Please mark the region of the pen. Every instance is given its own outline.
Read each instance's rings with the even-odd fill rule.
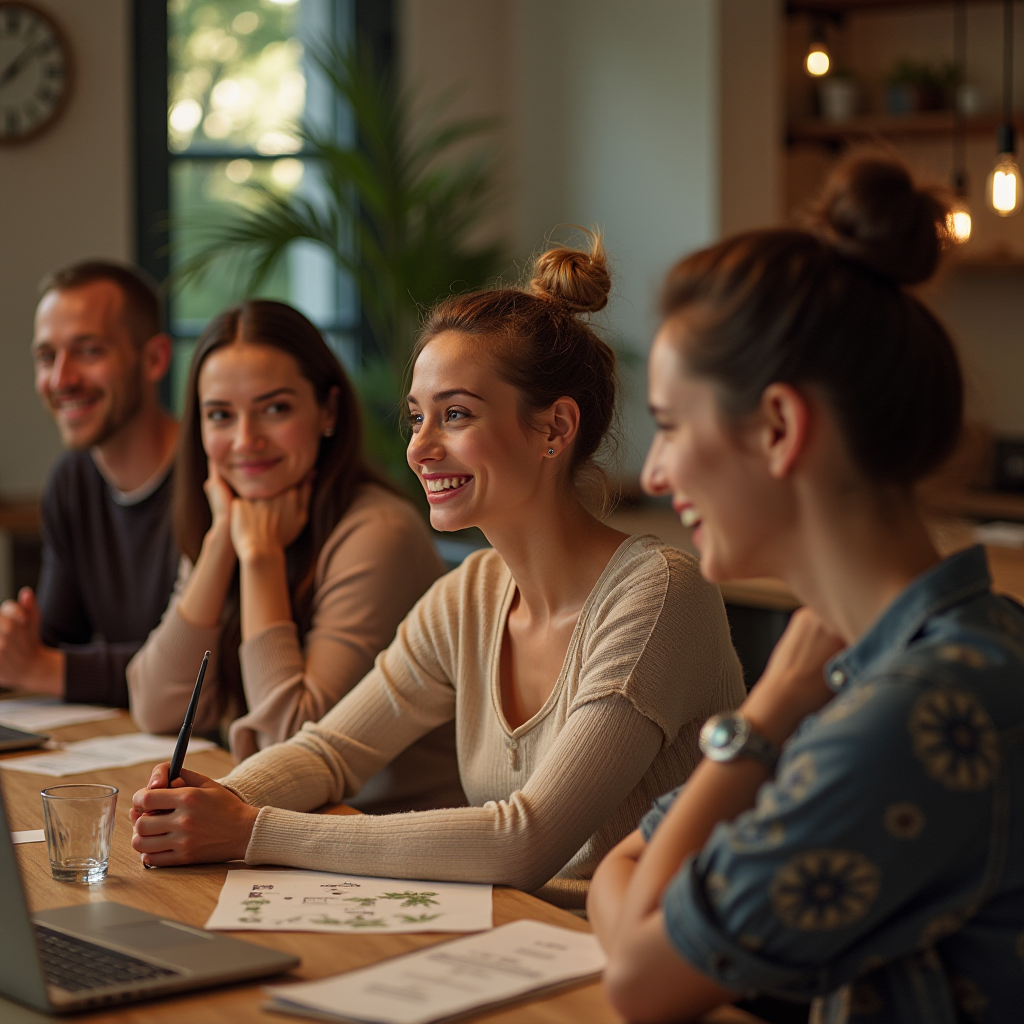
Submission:
[[[176,779],[180,777],[181,772],[191,734],[202,686],[210,655],[208,650],[204,656],[193,692],[177,740],[170,764],[168,779],[168,787]],[[144,861],[142,866],[148,870],[152,865]]]
[[[204,656],[190,702],[188,706],[182,726],[180,730],[170,764],[168,780],[168,787],[179,777],[182,768],[191,734],[203,681],[211,652],[207,651]]]

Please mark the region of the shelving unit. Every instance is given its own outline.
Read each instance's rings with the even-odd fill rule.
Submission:
[[[853,141],[862,141],[873,138],[891,140],[908,137],[950,137],[955,127],[955,115],[950,111],[936,111],[899,116],[880,114],[862,115],[841,121],[831,121],[818,117],[798,119],[787,126],[787,144],[816,143],[832,148]],[[964,126],[967,133],[976,136],[993,135],[1001,119],[995,114],[967,119]],[[1016,117],[1018,131],[1024,131],[1024,117]]]
[[[871,11],[900,9],[949,7],[954,0],[786,0],[786,15],[804,14],[841,16],[845,14],[863,11]],[[989,5],[1000,2],[1000,0],[967,0],[971,6]]]

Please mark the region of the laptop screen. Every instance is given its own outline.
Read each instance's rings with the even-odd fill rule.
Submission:
[[[50,1009],[41,964],[37,952],[34,927],[30,919],[2,795],[0,790],[0,922],[4,923],[0,931],[0,993],[43,1010]]]

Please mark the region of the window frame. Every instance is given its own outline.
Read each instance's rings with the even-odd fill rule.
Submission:
[[[132,0],[131,13],[133,112],[134,229],[133,234],[135,262],[161,285],[163,292],[163,327],[174,337],[174,297],[168,285],[170,273],[171,165],[180,160],[211,163],[240,158],[256,162],[280,160],[281,155],[269,155],[247,150],[225,149],[175,153],[169,148],[167,126],[169,99],[169,28],[167,4],[146,0]],[[375,66],[387,74],[395,73],[395,0],[354,0],[352,10],[356,47],[369,49]],[[327,333],[344,333],[355,337],[361,353],[366,351],[371,337],[365,315],[360,311],[357,323],[322,323],[317,326]],[[161,383],[161,400],[168,408],[172,406],[171,377],[169,373]],[[336,0],[336,16],[340,19],[343,0]],[[286,155],[309,159],[300,152]]]

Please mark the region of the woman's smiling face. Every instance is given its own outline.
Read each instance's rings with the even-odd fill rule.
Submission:
[[[772,574],[770,556],[778,497],[755,440],[756,427],[727,424],[720,411],[719,400],[712,383],[689,374],[676,337],[681,329],[677,324],[663,327],[654,341],[649,360],[649,405],[658,429],[644,464],[641,480],[644,490],[651,495],[671,495],[673,509],[686,527],[694,526],[693,543],[700,553],[702,575],[712,582]]]
[[[290,354],[270,345],[237,341],[213,351],[204,361],[197,377],[203,447],[210,461],[237,495],[246,499],[271,498],[299,484],[316,464],[322,433],[334,423],[334,413],[318,404],[312,385],[302,374],[297,361]]]
[[[411,435],[407,452],[408,463],[420,479],[430,505],[430,523],[436,530],[449,531],[529,516],[531,503],[542,483],[545,446],[541,433],[524,427],[519,414],[521,396],[514,386],[500,379],[486,356],[482,339],[450,331],[435,336],[417,356],[407,402]]]

